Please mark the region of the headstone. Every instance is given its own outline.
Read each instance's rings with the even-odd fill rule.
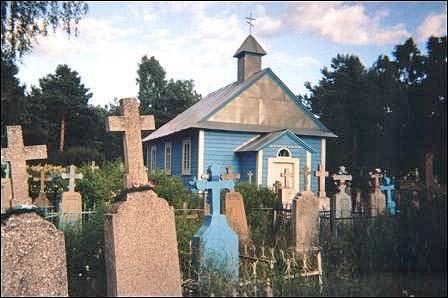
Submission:
[[[198,180],[194,181],[195,185],[198,190],[208,190],[211,197],[211,214],[205,216],[203,224],[193,238],[194,251],[193,254],[193,263],[195,268],[201,272],[201,269],[214,270],[219,270],[235,281],[238,279],[239,261],[239,245],[238,236],[231,228],[228,223],[225,215],[221,214],[220,209],[220,190],[227,189],[233,190],[235,182],[227,180],[220,180],[219,169],[217,165],[214,164],[208,167],[208,181]]]
[[[174,215],[174,210],[164,199],[160,198],[151,190],[126,193],[125,200],[113,204],[106,215],[105,224],[105,256],[108,296],[181,296],[181,281]],[[125,171],[124,183],[126,188],[143,185],[147,185],[148,181],[144,168],[141,135],[141,129],[154,129],[154,116],[140,116],[137,100],[133,98],[120,99],[120,106],[123,116],[107,117],[107,131],[124,131]]]
[[[294,246],[296,250],[301,250],[316,246],[318,245],[319,233],[319,220],[320,216],[319,209],[319,202],[311,192],[302,192],[301,194],[293,199],[292,208],[292,235]]]
[[[35,181],[39,181],[40,183],[39,193],[37,198],[33,202],[36,206],[45,208],[50,206],[51,204],[45,193],[45,181],[50,181],[53,179],[50,177],[46,178],[46,173],[45,169],[42,165],[39,170],[40,176],[39,178],[35,177],[33,177],[34,182]]]
[[[64,236],[63,232],[58,230],[53,224],[45,220],[39,215],[34,212],[23,213],[10,215],[1,225],[1,296],[68,296],[68,291],[66,257],[66,252]]]
[[[106,131],[120,131],[124,132],[123,142],[125,166],[125,172],[124,183],[125,187],[144,185],[148,182],[147,172],[145,170],[143,162],[143,156],[141,132],[143,130],[155,130],[154,116],[140,116],[138,104],[136,98],[124,98],[120,100],[120,109],[122,116],[108,116],[106,122]]]
[[[319,164],[318,169],[318,171],[315,171],[315,176],[319,178],[319,186],[318,199],[320,204],[319,209],[325,211],[329,211],[330,209],[330,199],[326,196],[325,187],[325,177],[329,177],[329,173],[325,170],[325,165]]]
[[[8,178],[1,178],[1,213],[4,213],[7,209],[11,208],[12,197],[11,180]]]
[[[82,173],[76,174],[76,166],[70,164],[69,170],[69,174],[65,173],[61,174],[62,178],[69,179],[69,183],[68,187],[69,191],[62,193],[62,199],[59,207],[60,217],[60,225],[61,227],[67,224],[75,224],[80,222],[82,218],[82,197],[80,193],[75,191],[75,183],[76,179],[82,179],[83,177]]]
[[[346,181],[352,181],[352,176],[348,174],[344,166],[340,166],[339,169],[338,174],[333,174],[332,177],[334,181],[339,181],[338,188],[339,188],[338,192],[334,195],[335,209],[335,218],[347,218],[352,216],[352,207],[351,196],[347,194],[346,189]]]
[[[248,179],[249,184],[252,184],[252,180],[253,172],[249,170],[247,173]]]
[[[383,176],[382,172],[381,174],[381,169],[375,169],[375,171],[369,173],[371,178],[374,179],[374,187],[373,191],[374,192],[369,195],[369,204],[370,216],[375,216],[380,214],[384,214],[386,207],[386,200],[385,196],[381,191],[380,184],[380,180]]]
[[[395,215],[396,213],[396,204],[394,199],[392,195],[392,191],[395,189],[394,186],[391,181],[391,178],[387,177],[384,177],[383,179],[383,183],[380,187],[380,189],[386,193],[387,202],[386,203],[387,210],[388,210],[390,214]]]
[[[246,243],[250,242],[249,233],[243,199],[241,193],[237,192],[228,192],[225,196],[225,211],[228,222],[230,226],[238,235],[241,243]]]
[[[96,170],[99,169],[98,165],[97,167],[95,161],[92,161],[90,167],[90,169],[92,173]]]
[[[311,171],[310,170],[306,165],[303,172],[304,174],[304,190],[306,191],[310,191],[310,183],[309,176],[311,175]]]
[[[17,125],[18,126],[7,126],[7,130],[8,148],[1,148],[1,159],[5,161],[9,161],[11,166],[12,197],[12,207],[22,204],[25,205],[30,205],[32,201],[29,195],[28,184],[28,175],[26,169],[26,160],[45,159],[47,158],[47,150],[46,145],[24,146],[21,126]]]

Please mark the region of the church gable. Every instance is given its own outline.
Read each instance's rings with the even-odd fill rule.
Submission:
[[[263,75],[250,86],[241,93],[229,101],[222,107],[213,113],[208,117],[207,121],[217,122],[256,125],[281,128],[316,129],[321,129],[310,115],[291,98],[290,92],[284,84],[274,75],[270,69],[267,69]]]

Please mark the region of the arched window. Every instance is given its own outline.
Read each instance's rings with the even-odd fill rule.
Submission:
[[[283,148],[279,150],[277,156],[280,157],[290,157],[291,155],[289,150],[285,148]]]

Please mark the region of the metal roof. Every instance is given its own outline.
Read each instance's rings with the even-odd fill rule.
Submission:
[[[240,47],[236,52],[233,57],[239,58],[243,53],[250,53],[260,55],[262,56],[267,54],[265,51],[257,41],[252,35],[249,35],[244,41]]]
[[[265,134],[265,135],[258,137],[241,147],[234,151],[237,152],[258,151],[262,149],[270,144],[282,136],[286,134],[290,136],[294,141],[304,147],[308,151],[315,154],[315,150],[308,145],[293,132],[287,129],[284,130],[282,130]]]

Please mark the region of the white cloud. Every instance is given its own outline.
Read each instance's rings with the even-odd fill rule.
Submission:
[[[264,36],[268,37],[278,33],[282,28],[282,22],[280,19],[276,19],[266,13],[265,7],[261,5],[257,5],[255,11],[255,16],[256,20],[254,22],[255,27],[254,30],[255,33],[260,36]]]
[[[403,24],[398,24],[394,26],[386,28],[382,27],[380,23],[381,19],[388,15],[388,11],[382,10],[371,16],[367,15],[364,6],[360,4],[355,5],[342,3],[325,3],[325,6],[320,3],[301,3],[293,6],[288,6],[287,18],[290,24],[298,30],[306,30],[324,37],[338,43],[345,44],[361,45],[372,44],[380,45],[394,43],[410,35]]]
[[[419,41],[424,41],[431,36],[442,36],[447,34],[447,17],[446,12],[439,14],[431,14],[425,18],[422,24],[418,27],[417,32]]]

